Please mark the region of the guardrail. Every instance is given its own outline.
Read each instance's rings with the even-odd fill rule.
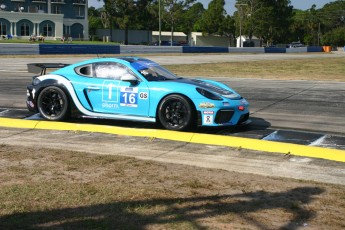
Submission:
[[[66,44],[40,44],[39,47],[39,54],[120,54],[120,47],[117,45],[88,45]]]
[[[39,54],[43,55],[50,54],[132,54],[155,53],[294,53],[317,52],[324,52],[324,47],[314,46],[295,48],[257,47],[245,47],[241,48],[227,47],[201,47],[179,46],[155,46],[133,45],[126,46],[124,45],[95,45],[87,44],[89,45],[67,44],[13,44],[4,43],[0,45],[0,55],[18,55],[33,54],[31,55]]]

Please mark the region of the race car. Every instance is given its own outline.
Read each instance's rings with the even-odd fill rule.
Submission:
[[[31,84],[27,86],[27,106],[30,111],[39,112],[42,117],[48,120],[55,121],[65,120],[71,117],[84,117],[139,121],[146,122],[154,122],[170,130],[187,130],[199,126],[235,126],[249,124],[249,105],[246,100],[227,85],[214,81],[178,77],[153,61],[138,57],[120,57],[118,58],[97,58],[70,65],[58,63],[36,63],[28,64],[29,72],[41,73],[37,76],[34,76]],[[49,73],[45,72],[50,68],[56,69]]]

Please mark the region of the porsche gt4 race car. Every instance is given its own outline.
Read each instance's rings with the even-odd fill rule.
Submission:
[[[35,69],[41,70],[40,76],[34,76],[31,84],[27,86],[27,106],[30,111],[39,112],[42,117],[48,120],[58,121],[67,119],[71,116],[130,120],[148,122],[156,122],[169,130],[187,130],[197,125],[202,126],[235,126],[249,123],[249,105],[247,101],[227,85],[211,80],[192,79],[178,77],[156,63],[147,59],[132,57],[122,57],[118,58],[97,58],[70,65],[50,63],[27,64],[30,71],[36,73]],[[46,68],[59,68],[48,74],[46,72]]]

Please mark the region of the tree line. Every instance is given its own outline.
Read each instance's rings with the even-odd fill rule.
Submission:
[[[345,0],[337,0],[327,4],[322,9],[317,9],[316,5],[312,5],[309,10],[304,10],[294,9],[289,0],[236,0],[234,15],[228,15],[225,9],[225,0],[212,0],[206,10],[201,3],[194,0],[104,0],[103,8],[97,9],[91,6],[88,10],[89,16],[89,26],[90,34],[94,35],[97,29],[122,29],[126,31],[125,44],[128,44],[128,30],[132,29],[139,30],[159,30],[159,20],[161,23],[161,31],[176,31],[183,32],[188,35],[191,31],[201,32],[205,35],[219,35],[229,37],[231,44],[235,44],[235,40],[240,34],[249,37],[250,40],[255,37],[261,39],[263,45],[282,44],[286,44],[295,41],[299,41],[307,45],[320,45],[345,46]]]

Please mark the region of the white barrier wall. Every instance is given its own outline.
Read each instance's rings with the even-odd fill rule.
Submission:
[[[286,53],[303,53],[308,52],[308,48],[306,47],[299,47],[297,48],[286,48]]]
[[[39,45],[37,44],[24,44],[6,43],[2,43],[4,44],[0,44],[0,55],[23,55],[28,54],[26,55],[35,54],[39,54]]]

